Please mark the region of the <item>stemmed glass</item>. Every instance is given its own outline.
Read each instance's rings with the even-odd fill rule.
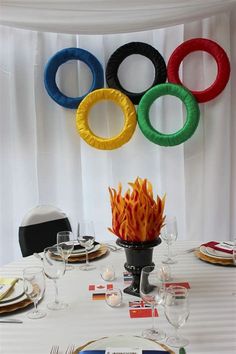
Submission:
[[[70,231],[61,231],[57,233],[57,245],[62,251],[61,257],[64,258],[66,266],[66,271],[74,269],[75,268],[71,265],[68,265],[68,259],[74,249],[74,246],[75,242],[73,233]]]
[[[233,262],[236,267],[236,239],[234,239],[233,249],[232,252],[233,250],[232,254]]]
[[[174,241],[176,241],[178,233],[177,228],[177,222],[176,217],[168,216],[165,220],[165,224],[161,230],[161,238],[166,242],[167,246],[167,253],[168,251],[167,258],[163,260],[162,259],[162,263],[167,264],[173,264],[177,262],[177,261],[172,258],[171,257],[171,246]]]
[[[178,333],[178,329],[184,325],[188,318],[190,313],[188,299],[188,291],[186,288],[179,286],[171,286],[166,289],[165,300],[165,314],[167,319],[170,324],[174,326],[175,330],[175,337],[167,337],[167,343],[171,346],[179,348],[185,346],[190,342],[185,338],[181,337]]]
[[[65,272],[65,260],[61,257],[58,256],[58,251],[60,255],[61,253],[62,255],[62,250],[59,246],[55,245],[54,246],[46,248],[44,251],[44,255],[43,259],[44,269],[45,274],[48,278],[53,280],[55,288],[55,300],[47,305],[48,308],[52,310],[60,310],[66,308],[68,305],[58,299],[58,289],[57,280],[63,276]]]
[[[234,239],[233,250],[232,249],[233,253],[232,251],[232,257],[234,265],[236,266],[236,239]],[[235,296],[236,296],[236,292],[232,292],[232,295]]]
[[[26,267],[23,271],[23,277],[24,291],[26,295],[29,299],[33,301],[34,305],[34,307],[33,311],[29,312],[27,316],[31,319],[37,319],[42,318],[46,316],[46,313],[39,310],[38,310],[37,306],[39,301],[43,296],[45,291],[45,277],[44,272],[42,267],[35,266],[33,267]]]
[[[154,322],[155,314],[155,306],[163,303],[163,299],[165,290],[163,281],[160,278],[160,272],[158,268],[153,266],[147,266],[142,268],[140,281],[140,295],[143,300],[147,303],[151,305],[152,311],[152,327],[143,331],[143,337],[155,340],[161,340],[165,338],[165,334],[159,329],[155,328]]]
[[[95,268],[95,266],[90,264],[89,261],[88,250],[90,250],[94,243],[95,239],[94,226],[92,221],[83,221],[78,223],[78,241],[81,246],[85,248],[86,256],[86,263],[80,266],[79,269],[87,271],[88,270],[96,269]]]

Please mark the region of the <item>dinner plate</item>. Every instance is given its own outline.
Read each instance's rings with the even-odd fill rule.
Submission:
[[[200,247],[200,252],[209,257],[220,259],[232,259],[232,255],[226,253],[215,250],[209,247],[206,247],[202,245]],[[220,255],[221,254],[223,253],[223,257],[222,255]],[[219,252],[221,253],[219,255]]]
[[[228,253],[217,250],[214,249],[210,247],[206,247],[206,250],[208,254],[213,256],[216,257],[228,259],[232,259],[232,255]]]
[[[9,305],[15,304],[22,301],[22,300],[27,299],[27,297],[24,292],[23,285],[23,279],[19,279],[11,290],[0,302],[0,307],[3,307]]]
[[[85,249],[81,250],[74,250],[70,256],[71,257],[77,257],[79,254],[79,256],[81,255],[85,255],[86,253]],[[100,249],[101,245],[102,244],[97,243],[99,244],[97,244],[92,248],[89,250],[88,249],[88,254],[94,252],[98,251]]]
[[[79,353],[82,350],[104,350],[107,348],[139,348],[143,350],[163,350],[170,353],[170,354],[174,354],[174,353],[171,349],[164,345],[154,341],[140,337],[136,336],[131,336],[121,335],[119,336],[114,336],[102,338],[88,343],[81,347],[77,349],[74,353],[75,354]]]

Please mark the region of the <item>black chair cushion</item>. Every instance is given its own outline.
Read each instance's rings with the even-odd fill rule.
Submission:
[[[19,228],[19,241],[21,250],[23,257],[29,256],[36,252],[42,252],[45,248],[56,244],[57,240],[57,232],[62,231],[71,231],[71,226],[69,221],[67,217],[66,218],[58,219],[31,225],[21,226]]]

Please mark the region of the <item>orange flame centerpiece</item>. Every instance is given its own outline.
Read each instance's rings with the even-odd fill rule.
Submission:
[[[114,189],[109,188],[112,213],[112,228],[108,229],[121,239],[128,242],[144,242],[151,241],[158,237],[159,237],[160,231],[164,223],[165,218],[163,215],[165,203],[165,195],[162,200],[158,195],[155,201],[153,197],[153,193],[152,184],[146,179],[137,178],[134,183],[128,183],[132,188],[132,193],[129,189],[122,197],[122,187],[119,183],[118,192]]]
[[[140,296],[139,289],[141,272],[142,268],[149,265],[154,266],[152,261],[153,251],[153,247],[161,243],[160,232],[165,220],[164,212],[165,200],[165,195],[162,199],[158,196],[154,201],[152,186],[150,182],[145,179],[137,178],[134,183],[128,183],[132,187],[132,191],[128,190],[122,197],[122,187],[120,183],[117,191],[114,189],[109,188],[112,213],[112,228],[108,229],[118,237],[116,243],[125,248],[126,258],[125,269],[132,274],[133,277],[131,285],[123,290],[126,293],[131,295]]]

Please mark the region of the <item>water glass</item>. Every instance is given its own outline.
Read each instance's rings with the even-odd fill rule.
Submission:
[[[58,295],[58,289],[57,280],[61,278],[64,275],[65,271],[65,259],[57,255],[59,254],[57,253],[62,254],[62,251],[59,246],[55,245],[54,246],[46,248],[44,251],[43,261],[44,267],[44,271],[46,276],[53,281],[55,288],[55,297],[54,301],[48,304],[47,307],[52,310],[60,310],[65,308],[69,305],[59,300]]]
[[[176,217],[172,216],[167,216],[165,220],[165,224],[161,230],[161,237],[164,242],[166,242],[167,246],[167,253],[168,251],[167,258],[163,260],[162,259],[162,263],[169,264],[173,264],[177,262],[177,261],[172,258],[171,251],[171,245],[176,241],[178,233],[177,228],[177,222]]]
[[[86,256],[86,263],[80,266],[79,269],[87,271],[87,270],[91,270],[95,269],[95,266],[89,263],[89,259],[88,252],[94,244],[95,238],[94,226],[92,221],[80,221],[78,225],[78,236],[77,234],[79,244],[83,247],[85,248]]]
[[[188,295],[188,290],[181,286],[171,286],[166,289],[165,300],[165,314],[168,321],[175,329],[175,336],[167,338],[167,344],[171,346],[179,348],[185,346],[189,343],[188,339],[184,338],[178,334],[178,329],[184,325],[188,318],[190,312],[189,308]]]
[[[66,271],[74,269],[75,268],[71,265],[68,265],[68,259],[74,249],[74,246],[75,242],[73,233],[70,231],[61,231],[57,233],[57,246],[59,246],[58,251],[60,248],[61,252],[62,250],[61,257],[65,259],[66,267]]]
[[[142,268],[140,281],[140,295],[143,300],[147,303],[151,305],[152,311],[152,327],[149,329],[145,329],[142,334],[143,337],[154,340],[162,340],[166,337],[163,331],[155,327],[154,319],[155,317],[155,309],[156,305],[159,305],[163,303],[165,288],[163,281],[160,278],[160,271],[158,267],[152,266],[147,266]]]
[[[31,319],[37,319],[42,318],[46,316],[46,313],[39,310],[38,310],[37,306],[40,299],[44,296],[45,288],[45,277],[44,272],[42,267],[35,266],[29,267],[28,267],[23,270],[23,277],[24,291],[26,295],[29,299],[33,301],[34,305],[34,310],[28,313],[27,317]]]

